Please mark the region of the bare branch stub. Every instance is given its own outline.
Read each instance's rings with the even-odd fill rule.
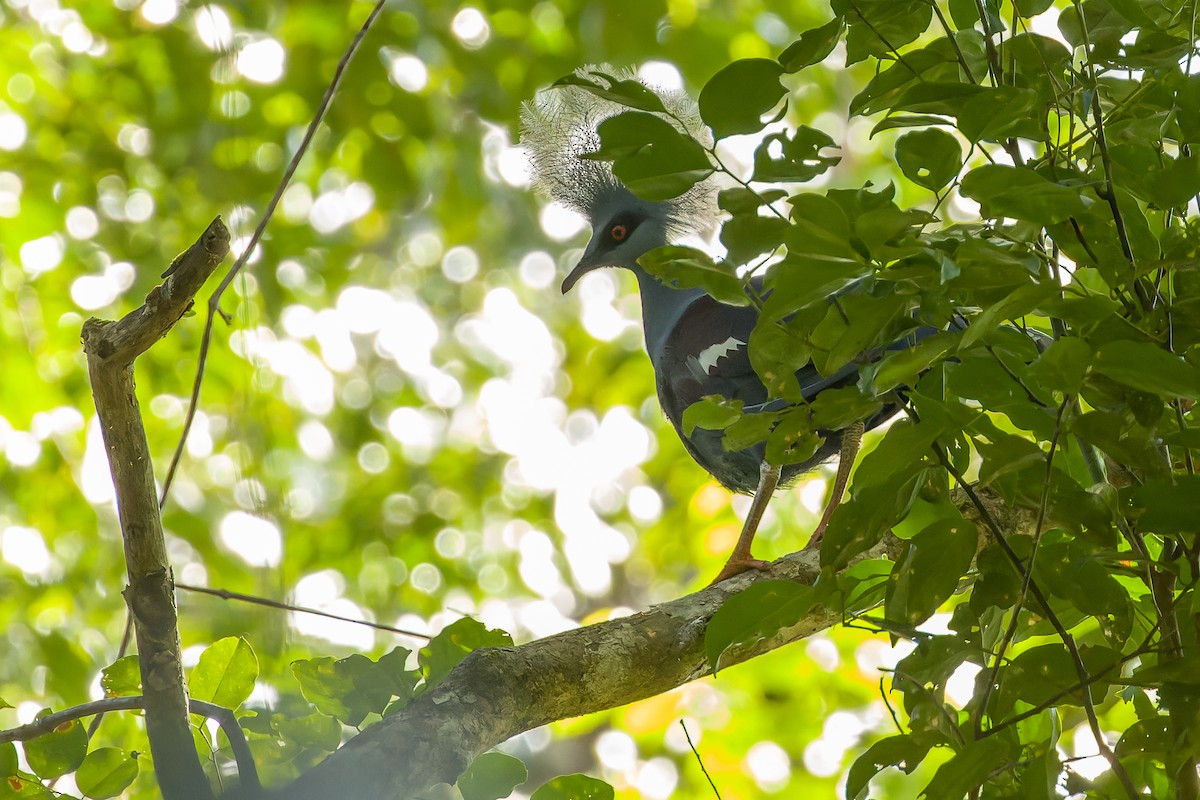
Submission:
[[[193,304],[195,295],[229,251],[230,235],[218,216],[192,246],[173,261],[162,284],[151,290],[142,306],[115,322],[92,319],[83,325],[82,337],[92,390],[114,484],[128,574],[125,599],[133,615],[145,702],[147,732],[165,800],[209,800],[212,795],[197,755],[189,724],[172,579],[163,533],[150,454],[134,386],[133,361],[167,333]]]
[[[191,247],[176,257],[163,275],[167,279],[149,292],[143,305],[116,322],[91,319],[84,324],[82,337],[85,351],[91,359],[95,357],[111,363],[130,363],[169,331],[192,305],[196,294],[228,253],[231,234],[218,216]]]

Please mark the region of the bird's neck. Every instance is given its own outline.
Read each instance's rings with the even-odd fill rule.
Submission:
[[[704,293],[702,289],[678,289],[669,286],[636,265],[632,270],[638,281],[647,351],[656,369],[664,353],[667,339],[689,306]]]

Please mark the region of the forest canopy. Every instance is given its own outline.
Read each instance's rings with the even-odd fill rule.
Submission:
[[[8,645],[0,659],[0,796],[211,796],[259,781],[303,795],[363,758],[359,779],[431,797],[907,797],[1200,797],[1196,768],[1198,481],[1200,159],[1196,2],[1133,0],[839,0],[799,3],[599,2],[394,3],[3,0],[0,12],[0,598]],[[596,155],[642,197],[661,202],[710,177],[723,182],[715,237],[650,253],[642,265],[664,279],[739,304],[752,274],[770,288],[749,346],[754,369],[782,405],[758,415],[713,398],[689,408],[688,426],[721,431],[732,449],[761,442],[777,464],[807,459],[827,433],[894,406],[902,418],[868,436],[847,498],[817,550],[802,551],[822,511],[829,469],[773,498],[755,550],[761,558],[791,557],[775,571],[704,590],[732,546],[747,507],[694,464],[659,409],[632,278],[598,269],[565,298],[558,288],[587,239],[585,219],[532,193],[517,124],[521,105],[558,82],[625,107],[602,127]],[[141,607],[124,495],[120,517],[95,394],[104,321],[190,298],[174,294],[201,261],[215,271],[188,313],[135,361],[137,395],[161,507],[162,601]],[[172,580],[191,711],[179,714],[198,781],[170,784],[176,754],[155,742],[150,665],[136,657],[150,622],[170,617]],[[497,697],[478,725],[494,737],[430,743],[460,763],[438,788],[408,787],[386,744],[426,707]],[[609,658],[606,632],[619,631],[642,678],[576,679],[580,703],[555,716],[536,658],[562,642]],[[711,139],[667,125],[646,84],[693,96]],[[803,403],[790,376],[808,362],[824,374],[859,364],[858,381]],[[672,615],[692,623],[686,670],[648,643]],[[296,168],[257,244],[250,241],[296,154]],[[577,68],[600,63],[633,69],[637,81]],[[887,349],[915,329],[934,331],[913,348]]]

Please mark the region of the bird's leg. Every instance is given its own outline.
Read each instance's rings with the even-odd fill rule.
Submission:
[[[734,549],[726,563],[712,583],[716,584],[728,578],[751,569],[766,570],[771,563],[754,558],[751,554],[752,542],[766,507],[778,483],[780,475],[780,466],[767,463],[764,459],[760,467],[760,480],[742,530]]]
[[[838,469],[834,484],[823,514],[806,547],[812,547],[819,543],[831,518],[833,512],[840,503],[850,476],[854,461],[860,446],[865,427],[864,422],[860,420],[843,430]]]

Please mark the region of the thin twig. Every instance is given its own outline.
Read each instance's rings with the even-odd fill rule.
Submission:
[[[1100,94],[1094,65],[1092,61],[1092,49],[1085,14],[1079,0],[1072,0],[1079,20],[1087,57],[1084,63],[1092,93],[1091,111],[1095,126],[1095,139],[1104,169],[1105,190],[1102,197],[1109,204],[1122,252],[1128,262],[1131,272],[1131,282],[1144,311],[1149,312],[1154,305],[1137,273],[1137,264],[1123,216],[1119,206],[1112,175],[1112,163],[1109,153],[1100,102]]]
[[[295,605],[257,596],[249,595],[222,589],[218,589],[175,583],[177,589],[218,597],[225,600],[234,600],[276,609],[309,614],[394,633],[428,640],[432,638],[430,635],[410,630],[365,620],[358,620],[319,610]]]
[[[975,739],[982,738],[983,722],[992,692],[998,680],[1007,649],[1017,634],[1020,617],[1034,572],[1035,561],[1043,530],[1050,488],[1053,477],[1053,461],[1062,427],[1064,413],[1071,405],[1073,397],[1067,396],[1059,407],[1052,439],[1046,459],[1046,472],[1042,488],[1034,534],[1029,559],[1007,628],[999,643],[988,679],[982,687],[980,701],[974,719]]]
[[[27,741],[50,733],[60,726],[93,715],[99,716],[111,711],[134,710],[145,710],[148,700],[142,695],[133,696],[111,697],[85,703],[45,715],[29,723],[11,729],[0,731],[0,743]],[[242,786],[254,793],[261,787],[253,757],[243,731],[237,721],[232,710],[206,701],[190,699],[187,704],[190,712],[215,720],[228,739],[237,765]]]
[[[693,742],[684,720],[680,719],[679,723],[684,732],[687,741],[704,776],[708,782],[717,800],[721,800],[721,795],[714,781],[707,771],[702,759]]]
[[[164,480],[159,501],[160,509],[164,507],[198,408],[199,397],[212,337],[214,317],[221,313],[220,302],[223,293],[238,274],[258,244],[301,160],[306,153],[337,91],[345,70],[383,9],[387,0],[378,0],[338,63],[333,76],[307,130],[249,241],[227,274],[208,301],[208,312],[198,357],[197,367],[187,413],[177,446]]]

